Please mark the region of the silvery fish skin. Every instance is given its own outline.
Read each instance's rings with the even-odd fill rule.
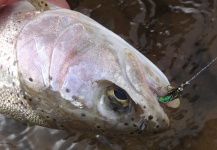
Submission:
[[[169,119],[160,105],[157,99],[157,95],[163,95],[167,93],[167,86],[170,84],[164,74],[151,62],[144,56],[118,36],[105,28],[93,20],[77,12],[65,9],[57,8],[41,12],[36,10],[30,3],[23,1],[12,4],[0,8],[0,94],[1,98],[0,107],[0,113],[20,121],[35,125],[39,125],[52,128],[73,131],[96,133],[107,135],[133,135],[151,133],[166,129],[169,125]]]

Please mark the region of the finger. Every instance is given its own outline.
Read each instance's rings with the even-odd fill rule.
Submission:
[[[68,4],[65,0],[46,0],[47,3],[55,5],[63,8],[70,9],[69,5]],[[0,6],[7,4],[13,3],[14,2],[19,0],[0,0]]]
[[[68,4],[65,0],[46,0],[47,3],[55,5],[63,8],[70,9],[69,5]]]
[[[18,0],[0,0],[0,6],[11,3],[16,1]]]

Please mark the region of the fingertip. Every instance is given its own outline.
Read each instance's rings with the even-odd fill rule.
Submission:
[[[47,3],[49,3],[53,5],[55,5],[62,8],[70,9],[70,7],[66,1],[64,0],[59,1],[61,0],[47,0]]]

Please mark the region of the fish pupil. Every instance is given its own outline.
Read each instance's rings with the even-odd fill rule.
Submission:
[[[116,89],[114,90],[114,94],[118,99],[122,100],[126,100],[127,98],[127,97],[125,93],[126,92],[120,89]]]

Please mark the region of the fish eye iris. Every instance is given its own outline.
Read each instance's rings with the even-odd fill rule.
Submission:
[[[126,112],[130,110],[131,106],[131,102],[132,102],[130,97],[125,90],[121,89],[122,88],[115,86],[117,87],[112,86],[110,87],[108,87],[106,91],[106,94],[108,98],[109,102],[109,106],[114,110],[120,112]]]
[[[122,100],[126,100],[127,99],[127,95],[126,95],[125,91],[124,91],[121,89],[114,89],[114,94],[118,99]]]

